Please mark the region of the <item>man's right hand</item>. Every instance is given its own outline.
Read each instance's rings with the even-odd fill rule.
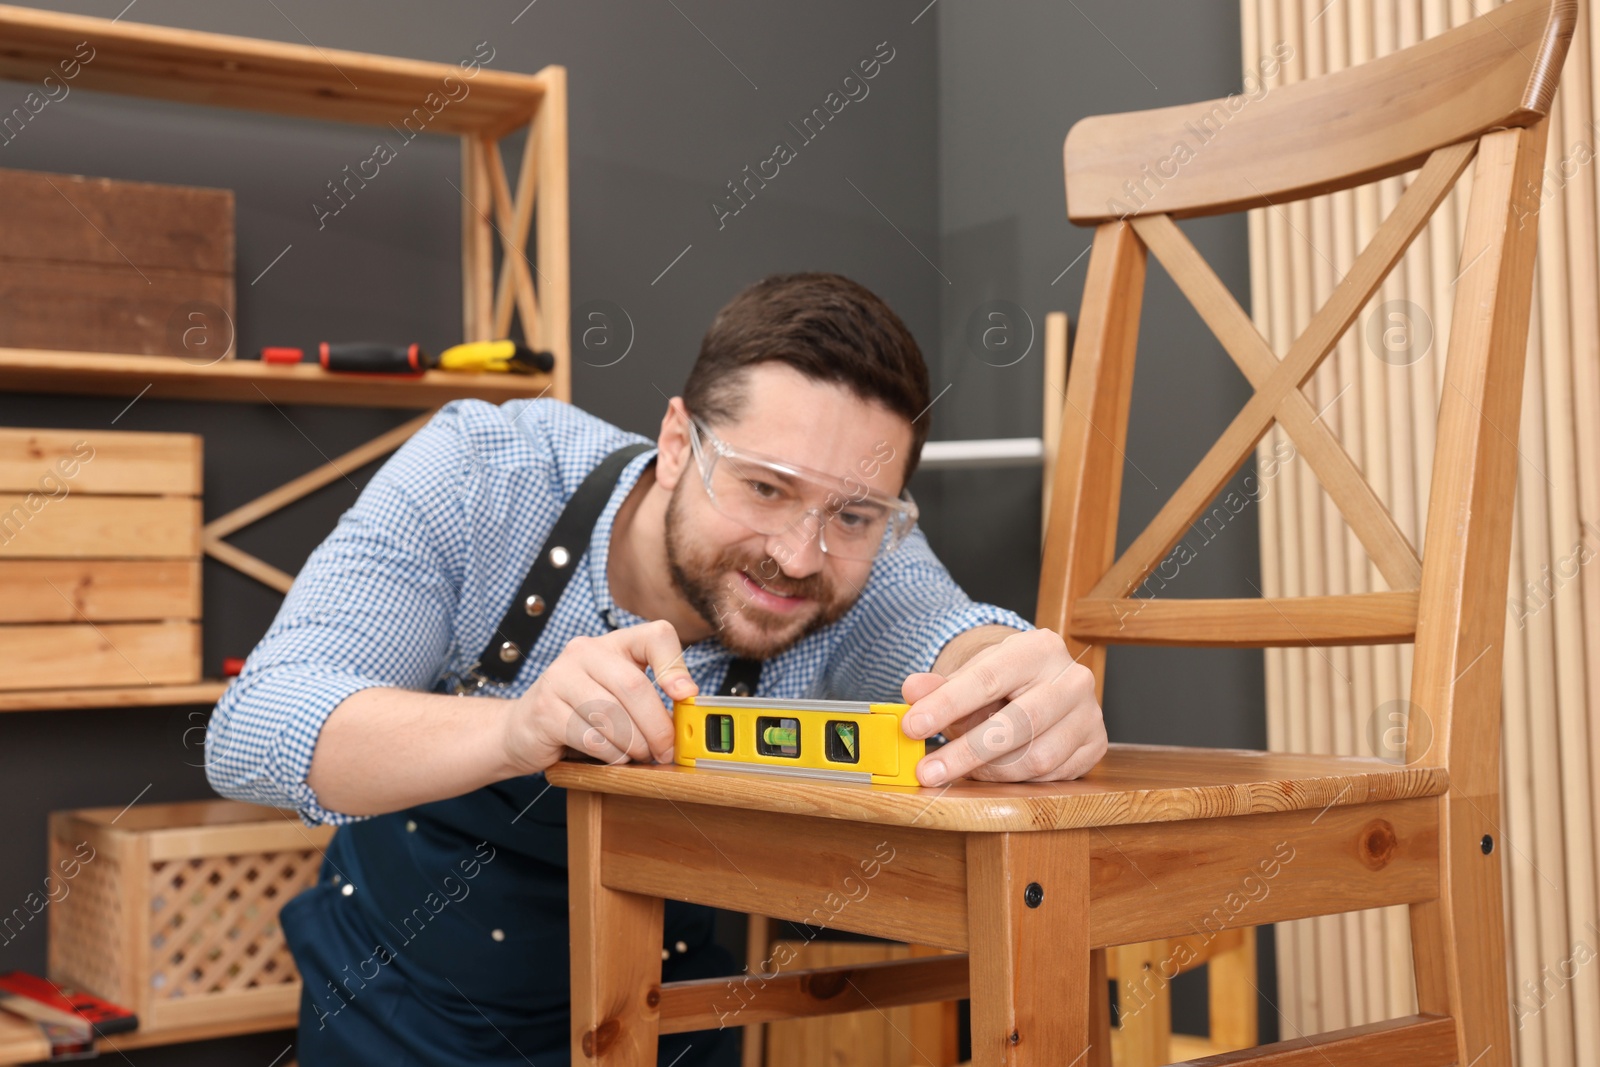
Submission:
[[[673,720],[644,669],[649,666],[664,691],[675,700],[695,695],[699,689],[682,662],[682,650],[676,630],[668,621],[656,621],[616,630],[599,637],[574,637],[526,693],[508,704],[503,741],[507,762],[524,774],[538,773],[566,756],[569,749],[607,763],[672,761],[675,737]]]

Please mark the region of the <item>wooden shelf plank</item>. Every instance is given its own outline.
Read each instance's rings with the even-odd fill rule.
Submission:
[[[431,370],[417,377],[330,372],[315,364],[265,364],[255,360],[223,360],[204,366],[177,357],[0,348],[0,391],[110,395],[132,398],[147,388],[151,399],[173,399],[400,408],[427,408],[460,398],[478,398],[493,402],[547,394],[553,382],[549,374],[471,373]]]
[[[6,691],[0,692],[0,712],[127,707],[206,705],[215,703],[229,684],[228,680],[208,679],[197,683],[178,685],[156,685],[118,688],[62,688]]]
[[[456,63],[427,62],[271,41],[0,5],[0,78],[37,83],[75,55],[85,40],[95,50],[78,67],[73,87],[310,118],[383,126],[401,122],[422,108],[417,127],[440,134],[503,133],[531,121],[546,90],[543,76],[496,70],[480,63],[493,60],[493,52],[472,59],[481,65],[471,75]]]
[[[297,1014],[293,1012],[270,1018],[233,1021],[189,1027],[134,1031],[99,1039],[97,1045],[102,1055],[133,1049],[292,1029],[297,1027]],[[49,1054],[49,1044],[34,1023],[0,1011],[0,1067],[7,1065],[30,1064],[46,1060]]]
[[[114,1055],[115,1051],[182,1043],[281,1030],[295,1030],[298,1023],[298,1012],[290,1012],[274,1017],[227,1021],[184,1027],[171,1027],[147,1030],[139,1030],[98,1039],[97,1045],[102,1055]]]
[[[50,1054],[50,1045],[36,1024],[30,1021],[0,1010],[0,1064],[25,1064],[47,1059]]]

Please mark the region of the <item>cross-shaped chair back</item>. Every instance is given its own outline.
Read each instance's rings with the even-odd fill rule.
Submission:
[[[1443,769],[1449,784],[1439,806],[1439,897],[1410,907],[1419,1019],[1451,1019],[1458,1062],[1510,1063],[1499,859],[1501,662],[1522,392],[1548,113],[1577,16],[1576,0],[1514,0],[1449,32],[1367,64],[1246,97],[1084,119],[1071,129],[1064,148],[1068,215],[1095,228],[1057,455],[1036,622],[1059,632],[1093,670],[1102,694],[1107,644],[1271,647],[1414,643],[1406,763]],[[1469,166],[1473,168],[1435,436],[1436,445],[1420,553],[1302,390]],[[1244,464],[1275,423],[1285,432],[1366,550],[1387,589],[1338,595],[1189,600],[1140,595],[1140,590]],[[1146,264],[1154,254],[1255,389],[1253,395],[1151,521],[1120,555],[1115,551],[1132,381]],[[1297,338],[1277,353],[1174,221],[1180,218],[1268,208],[1414,171],[1403,195]],[[1389,1062],[1393,1051],[1376,1038],[1371,1062]]]
[[[1068,217],[1096,227],[1067,395],[1036,622],[1061,632],[1103,683],[1105,645],[1306,646],[1416,642],[1411,703],[1425,711],[1432,731],[1412,730],[1410,759],[1446,765],[1457,789],[1497,794],[1500,655],[1521,391],[1547,112],[1577,15],[1573,0],[1515,0],[1457,29],[1371,63],[1255,96],[1084,119],[1072,128],[1065,145]],[[1432,486],[1421,556],[1302,389],[1474,159],[1475,167],[1440,409]],[[1275,421],[1286,432],[1361,541],[1389,590],[1335,596],[1190,600],[1137,595],[1147,580],[1238,471]],[[1125,553],[1114,552],[1131,386],[1147,254],[1155,255],[1256,390],[1248,402]],[[1402,197],[1326,302],[1284,354],[1275,352],[1173,219],[1276,206],[1419,168]],[[1474,662],[1470,683],[1456,682]]]

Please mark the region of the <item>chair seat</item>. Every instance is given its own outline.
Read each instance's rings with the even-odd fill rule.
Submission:
[[[1372,758],[1121,744],[1113,744],[1098,765],[1081,780],[1044,783],[996,783],[964,780],[937,788],[845,784],[703,767],[647,764],[608,765],[575,761],[560,762],[546,771],[549,783],[562,788],[837,819],[959,831],[1008,832],[1163,822],[1342,806],[1444,794],[1449,774],[1441,767],[1403,766]]]

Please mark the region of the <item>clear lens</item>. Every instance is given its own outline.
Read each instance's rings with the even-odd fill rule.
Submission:
[[[816,538],[826,553],[842,558],[870,561],[883,548],[896,546],[915,521],[914,505],[909,509],[888,506],[867,496],[864,488],[854,488],[843,482],[831,485],[734,452],[692,422],[691,436],[712,503],[723,515],[762,534],[786,536],[796,542],[789,547],[795,549]]]

